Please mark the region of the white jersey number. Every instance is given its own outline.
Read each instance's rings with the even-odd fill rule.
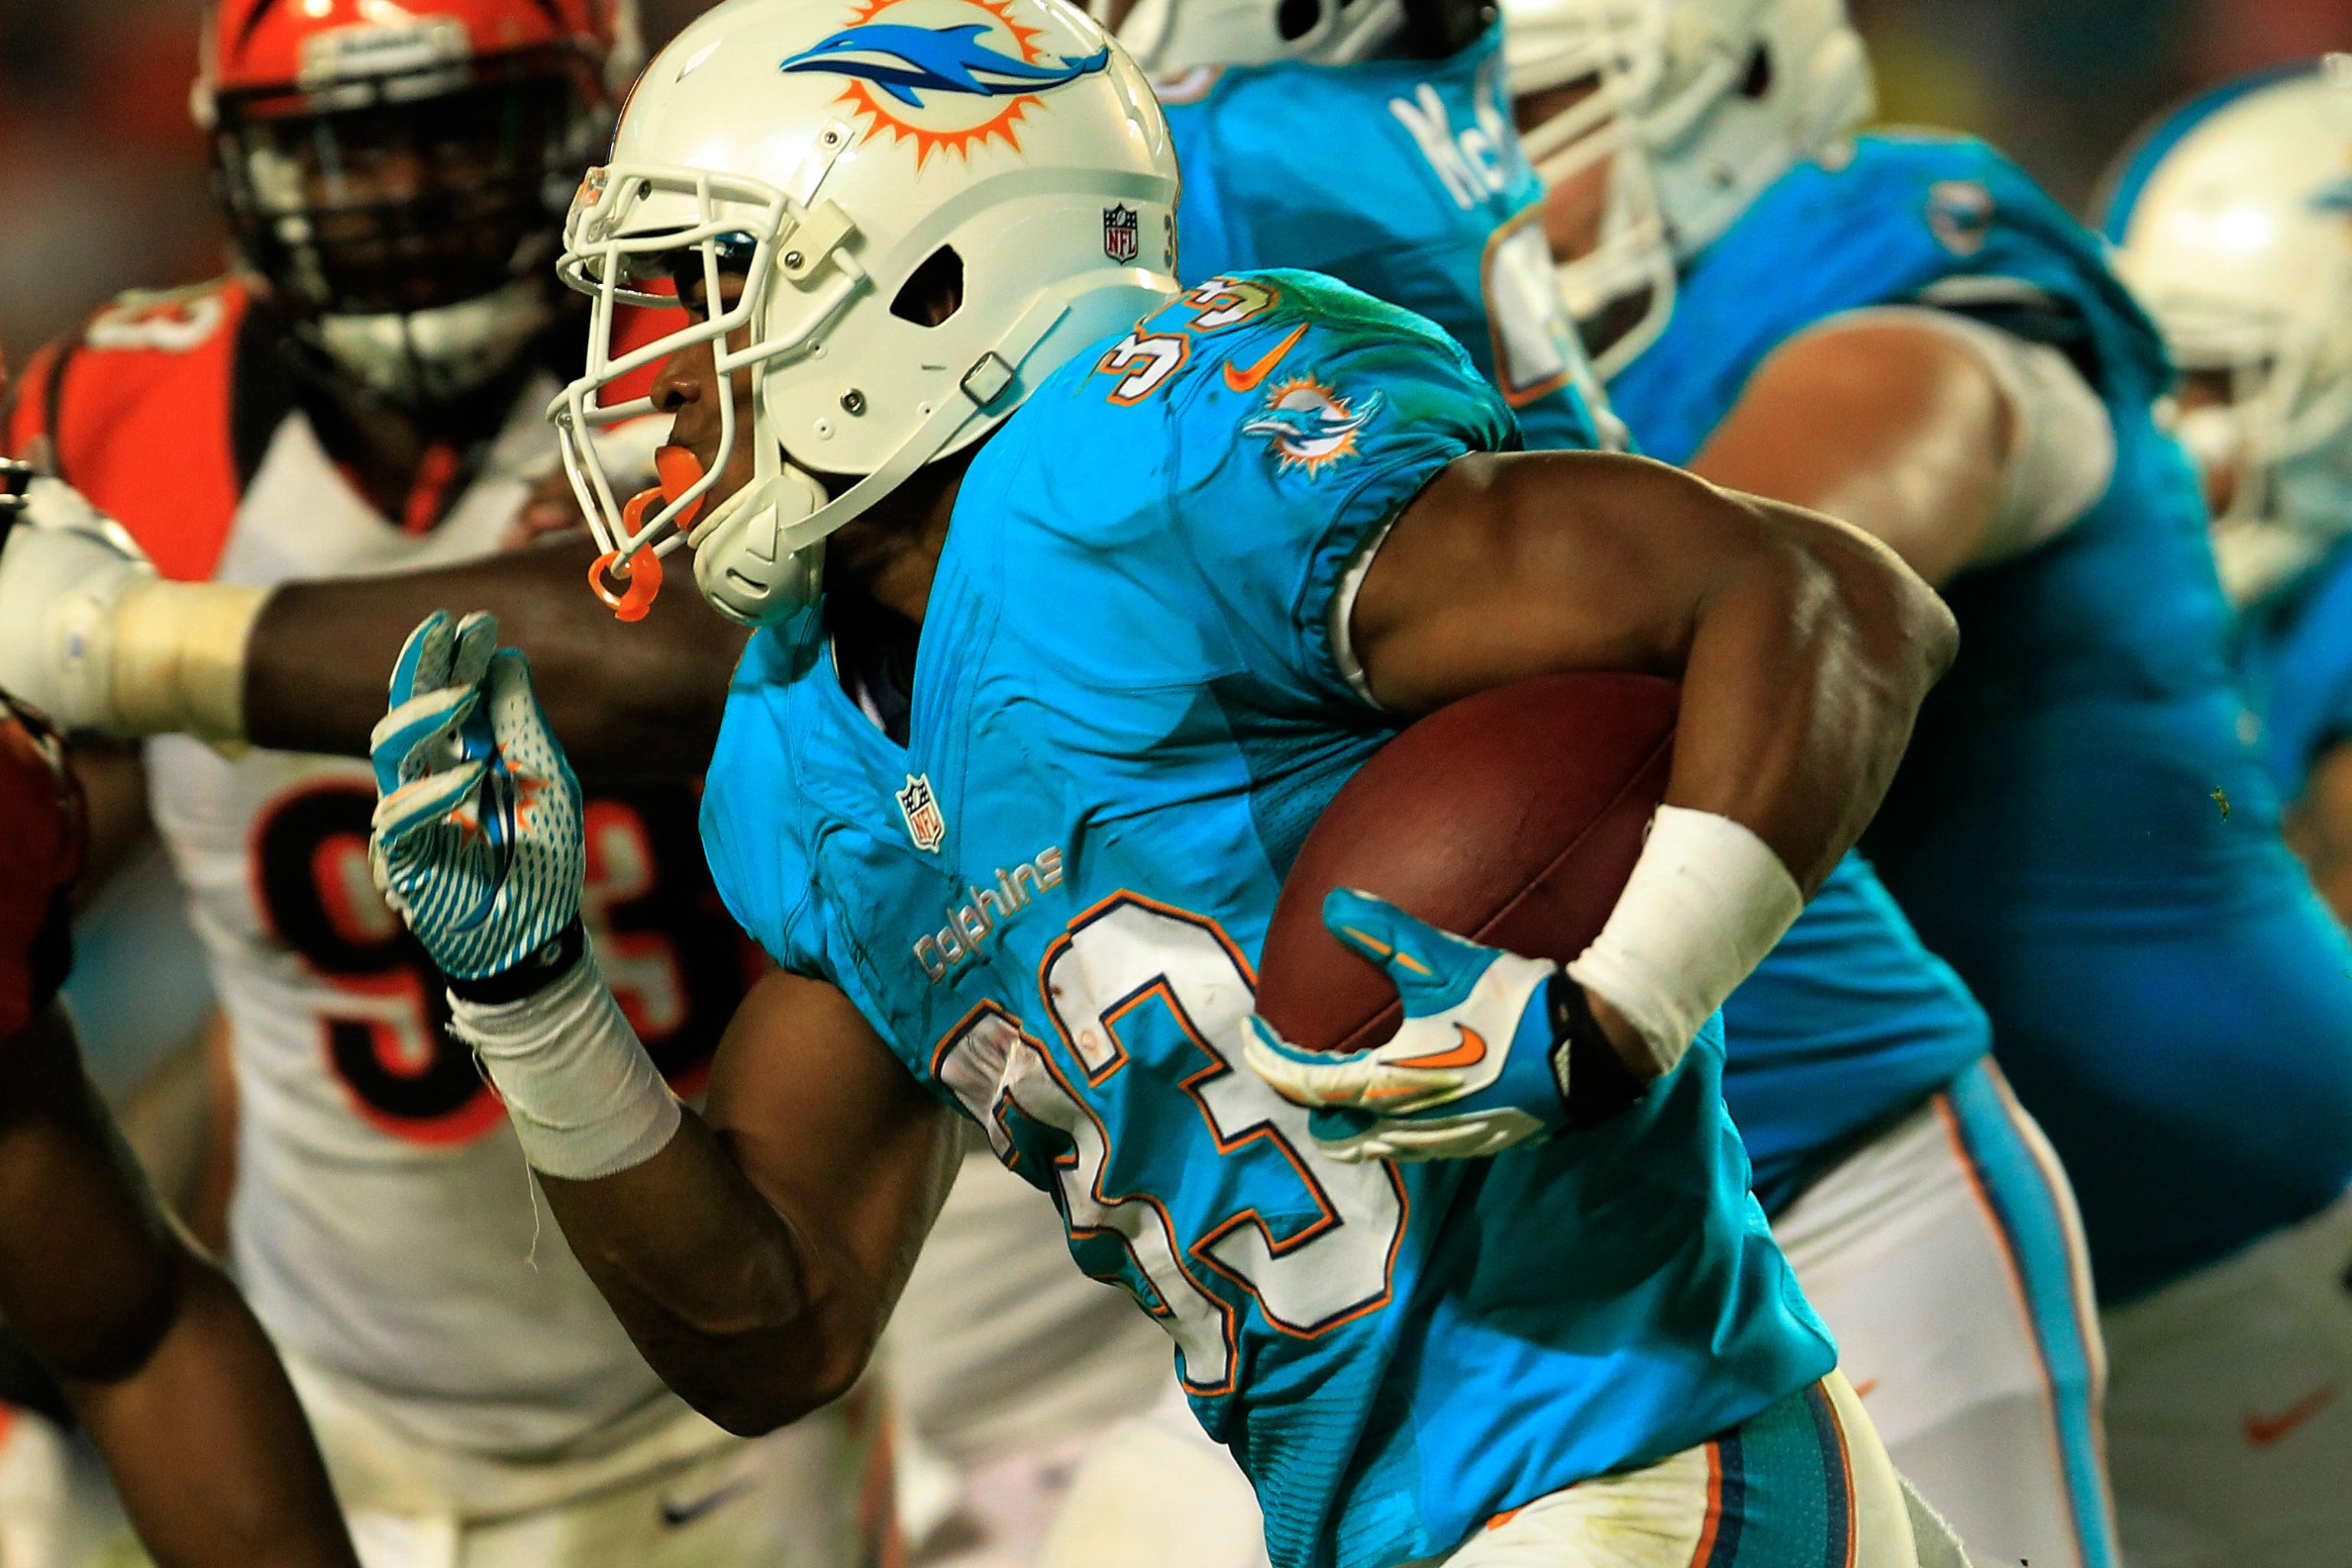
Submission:
[[[986,1121],[1002,1156],[1021,1163],[1006,1125],[1013,1115],[1057,1130],[1073,1146],[1054,1166],[1074,1244],[1116,1236],[1141,1281],[1126,1281],[1179,1342],[1185,1386],[1202,1395],[1228,1392],[1234,1379],[1237,1305],[1209,1287],[1217,1277],[1238,1288],[1276,1330],[1308,1339],[1385,1305],[1407,1210],[1402,1184],[1391,1166],[1331,1162],[1316,1151],[1305,1110],[1280,1099],[1241,1062],[1244,1021],[1254,1007],[1255,978],[1238,948],[1214,921],[1122,892],[1081,916],[1046,954],[1040,970],[1045,1005],[1067,1058],[1049,1048],[1003,1010],[985,1006],[965,1020],[936,1056],[941,1079]],[[1203,1216],[1183,1235],[1167,1200],[1188,1176],[1250,1194],[1228,1214]],[[1089,1089],[1125,1106],[1123,1146],[1089,1100]],[[1136,1094],[1181,1094],[1181,1101],[1138,1110]],[[1139,1136],[1138,1115],[1152,1119],[1152,1136]],[[1220,1172],[1208,1159],[1242,1163]]]

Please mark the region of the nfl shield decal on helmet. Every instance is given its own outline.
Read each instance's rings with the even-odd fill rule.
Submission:
[[[1359,452],[1358,436],[1380,410],[1381,400],[1377,392],[1362,401],[1360,409],[1349,399],[1307,375],[1279,382],[1269,390],[1265,410],[1243,425],[1242,435],[1267,437],[1269,453],[1278,458],[1283,471],[1302,468],[1311,477]]]
[[[943,816],[928,775],[909,775],[896,798],[914,846],[920,851],[936,854],[943,844],[946,829]]]
[[[1124,264],[1134,262],[1140,253],[1139,218],[1136,209],[1124,204],[1104,209],[1104,248],[1106,256],[1113,261]]]
[[[919,170],[937,152],[970,156],[992,140],[1019,153],[1023,120],[1044,102],[1043,94],[1108,67],[1108,48],[1068,59],[1044,49],[1036,30],[1022,26],[1006,0],[857,0],[838,31],[781,63],[782,72],[832,75],[845,79],[841,100],[865,124],[866,141],[888,132],[894,141],[914,142]]]

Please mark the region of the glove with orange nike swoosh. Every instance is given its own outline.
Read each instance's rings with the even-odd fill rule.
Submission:
[[[1314,1110],[1309,1127],[1324,1152],[1341,1161],[1480,1158],[1557,1132],[1568,1124],[1569,1046],[1562,1008],[1582,999],[1560,966],[1486,946],[1444,931],[1377,898],[1344,888],[1327,895],[1324,923],[1341,942],[1384,970],[1399,990],[1405,1019],[1393,1037],[1380,1047],[1345,1054],[1300,1049],[1279,1037],[1263,1019],[1253,1016],[1244,1056],[1253,1068],[1286,1099]]]

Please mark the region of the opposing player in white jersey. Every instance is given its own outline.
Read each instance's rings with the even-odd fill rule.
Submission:
[[[2166,115],[2118,163],[2105,220],[2121,270],[2157,319],[2181,369],[2179,436],[2198,461],[2213,510],[2221,580],[2240,606],[2239,651],[2265,763],[2285,809],[2286,838],[2340,918],[2352,913],[2352,56],[2284,67],[2228,83]],[[2117,1353],[2109,1416],[2122,1524],[2132,1563],[2156,1568],[2249,1562],[2298,1565],[2341,1562],[2352,1512],[2340,1480],[2352,1468],[2352,1197],[2263,1239],[2227,1263],[2111,1311],[2107,1327]]]
[[[369,1568],[750,1563],[835,1568],[850,1550],[847,1451],[825,1426],[747,1445],[691,1412],[648,1371],[535,1203],[520,1152],[470,1056],[445,1034],[441,983],[370,887],[364,851],[373,792],[364,766],[279,751],[222,752],[174,736],[148,747],[152,811],[187,888],[232,1027],[240,1117],[232,1251],[256,1309],[287,1354]],[[633,67],[632,18],[606,0],[443,0],[393,9],[354,0],[226,0],[209,16],[198,98],[244,270],[215,284],[121,301],[31,363],[7,424],[10,447],[35,452],[128,530],[154,561],[141,622],[160,627],[186,602],[251,605],[275,581],[462,563],[491,552],[555,455],[541,418],[566,333],[549,272],[560,214]],[[590,810],[595,937],[679,1089],[691,1093],[748,979],[747,954],[715,903],[694,833],[695,789],[687,782],[601,794]],[[72,510],[70,491],[46,487],[35,509]],[[225,713],[238,702],[234,684],[211,686]],[[202,688],[202,660],[174,667]]]

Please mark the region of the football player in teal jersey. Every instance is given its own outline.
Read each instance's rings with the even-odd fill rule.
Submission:
[[[723,1047],[709,1119],[684,1111],[660,1083],[577,940],[578,795],[520,658],[483,618],[428,620],[403,654],[378,741],[378,876],[440,963],[576,1251],[666,1378],[725,1424],[759,1429],[815,1407],[855,1377],[936,1207],[958,1110],[1060,1208],[1081,1266],[1126,1287],[1169,1333],[1193,1411],[1252,1476],[1277,1568],[1517,1562],[1907,1564],[1922,1559],[1914,1510],[1763,1226],[1719,1093],[1718,1005],[1857,835],[1950,642],[1942,607],[1887,552],[1817,515],[1728,495],[1636,458],[1521,453],[1508,408],[1436,328],[1309,272],[1245,273],[1186,291],[1129,237],[1162,231],[1177,195],[1168,134],[1139,72],[1055,0],[902,0],[826,12],[799,0],[730,0],[691,26],[652,68],[573,210],[566,270],[597,299],[590,371],[555,411],[624,609],[657,594],[664,553],[688,542],[703,595],[757,631],[734,681],[706,805],[706,844],[730,908],[782,964]],[[1408,714],[1522,676],[1578,668],[1665,669],[1685,683],[1675,774],[1638,868],[1594,947],[1566,970],[1473,945],[1344,894],[1326,918],[1402,980],[1409,1022],[1378,1050],[1329,1059],[1294,1049],[1254,1020],[1252,963],[1291,853],[1324,802]],[[605,384],[655,360],[675,446],[663,489],[621,507],[587,442]],[[687,318],[663,342],[614,357],[605,338],[619,303],[668,298]]]
[[[2178,431],[2198,464],[2214,515],[2214,542],[2225,589],[2245,613],[2241,644],[2263,730],[2262,751],[2288,814],[2289,838],[2339,917],[2352,908],[2352,553],[2342,546],[2352,534],[2352,54],[2265,70],[2225,84],[2166,115],[2136,142],[2115,169],[2105,225],[2121,272],[2147,305],[2183,374]]]
[[[2241,607],[2237,650],[2259,726],[2259,751],[2285,808],[2287,840],[2340,919],[2352,913],[2352,57],[2336,56],[2239,78],[2174,110],[2139,139],[2116,167],[2105,219],[2121,272],[2149,307],[2182,371],[2178,430],[2205,481],[2223,585]],[[2144,1561],[2322,1563],[2340,1554],[2352,1510],[2327,1479],[2352,1459],[2352,1409],[2340,1402],[2352,1338],[2352,1204],[2338,1202],[2313,1219],[2272,1234],[2229,1270],[2116,1312],[2118,1464],[2149,1479],[2128,1495],[2127,1526],[2162,1546]],[[2182,1320],[2232,1323],[2226,1347],[2177,1327]]]
[[[1612,238],[1653,258],[1612,269],[1643,281],[1609,391],[1639,442],[1717,479],[1836,511],[1886,540],[1951,597],[1967,650],[1935,700],[1866,846],[1907,915],[1987,1005],[2002,1064],[2063,1157],[2081,1201],[2116,1361],[2109,1447],[2128,1561],[2310,1562],[2340,1553],[2341,1525],[2309,1532],[2304,1521],[2340,1504],[2344,1451],[2313,1440],[2314,1357],[2340,1365],[2339,1325],[2270,1310],[2283,1273],[2304,1302],[2337,1301],[2342,1261],[2301,1238],[2333,1230],[2352,1159],[2352,953],[2280,844],[2277,797],[2245,741],[2196,476],[2157,416],[2171,374],[2155,332],[2089,236],[1993,148],[1946,134],[1847,135],[1868,109],[1866,59],[1833,0],[1676,0],[1627,30],[1625,83],[1639,131],[1588,180],[1652,179],[1647,198],[1582,205],[1654,217],[1560,247],[1572,264]],[[2227,1395],[2178,1400],[2175,1359],[2247,1369]],[[2079,1503],[2093,1494],[2096,1434],[2075,1427],[2060,1451]],[[2194,1488],[2150,1457],[2165,1450],[2216,1456]],[[1990,1555],[2045,1554],[1963,1521]],[[2264,1334],[2249,1339],[2239,1299],[2263,1300]],[[2308,1348],[2253,1364],[2281,1335]],[[2249,1466],[2282,1476],[2278,1489],[2252,1485]]]

